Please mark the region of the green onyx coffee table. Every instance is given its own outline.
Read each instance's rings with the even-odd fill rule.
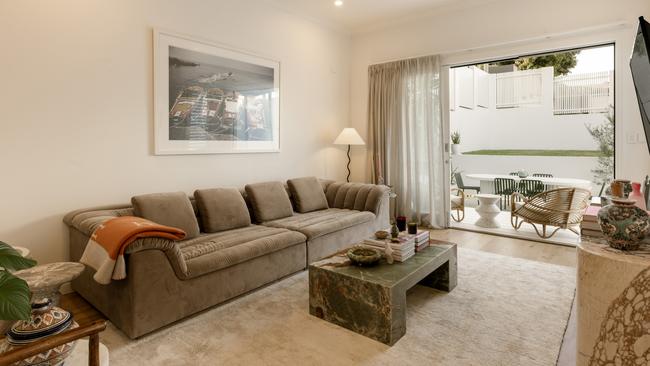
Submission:
[[[432,245],[406,261],[402,263],[387,264],[384,260],[374,267],[358,267],[351,264],[344,251],[309,266],[309,286],[310,314],[388,345],[394,345],[406,332],[406,291],[415,285],[419,284],[449,292],[455,288],[457,281],[457,244],[432,240]]]

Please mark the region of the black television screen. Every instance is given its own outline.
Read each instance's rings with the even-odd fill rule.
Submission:
[[[635,41],[634,48],[630,62],[634,84],[640,109],[640,111],[649,151],[650,151],[650,59],[647,51],[650,49],[650,24],[641,17],[639,19],[640,22]]]

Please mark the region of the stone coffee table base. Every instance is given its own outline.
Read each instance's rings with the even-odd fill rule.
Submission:
[[[406,332],[406,291],[418,283],[422,285],[449,292],[456,286],[457,249],[455,244],[433,241],[433,245],[417,254],[405,262],[390,265],[382,261],[378,266],[366,268],[351,265],[345,254],[338,254],[309,266],[310,314],[388,345],[394,345]]]

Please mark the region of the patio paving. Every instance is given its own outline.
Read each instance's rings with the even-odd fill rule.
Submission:
[[[524,223],[519,230],[515,230],[510,223],[510,211],[503,211],[496,217],[496,221],[500,224],[500,228],[485,228],[477,226],[474,223],[479,219],[479,215],[473,207],[465,207],[465,219],[459,223],[451,220],[451,227],[453,228],[509,237],[538,241],[553,244],[565,245],[576,247],[580,242],[580,236],[568,230],[559,230],[551,239],[542,239],[536,233],[533,227],[529,224]],[[550,230],[554,230],[549,225]]]

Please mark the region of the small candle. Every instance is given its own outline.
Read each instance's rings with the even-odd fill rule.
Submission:
[[[409,222],[411,223],[408,223],[408,234],[417,234],[417,223],[413,222]]]
[[[404,216],[398,216],[396,219],[396,223],[399,230],[400,231],[405,231],[406,229],[406,217]]]

